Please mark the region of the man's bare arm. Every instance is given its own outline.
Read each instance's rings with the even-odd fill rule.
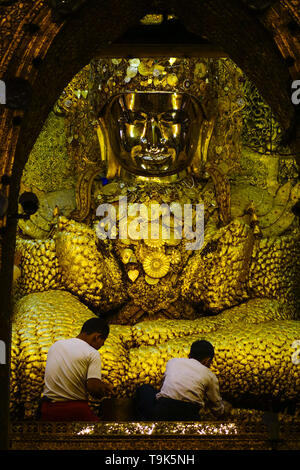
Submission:
[[[108,396],[112,391],[112,386],[108,384],[103,382],[100,380],[96,378],[91,378],[87,380],[87,389],[90,395],[96,398],[103,398],[104,396]]]

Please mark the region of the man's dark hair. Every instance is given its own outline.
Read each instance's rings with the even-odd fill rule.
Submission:
[[[81,332],[82,333],[91,334],[96,332],[101,334],[102,337],[107,338],[107,337],[109,333],[109,326],[105,320],[100,318],[91,318],[85,322],[82,327]]]
[[[213,345],[209,342],[205,340],[196,340],[191,346],[189,357],[197,360],[200,361],[205,358],[213,358],[214,356],[214,349]]]

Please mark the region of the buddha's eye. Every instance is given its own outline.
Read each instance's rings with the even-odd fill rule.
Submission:
[[[133,115],[133,119],[139,121],[144,121],[146,120],[146,116],[142,113],[138,112],[132,113]]]
[[[146,121],[146,117],[143,113],[139,112],[128,111],[129,119],[131,124],[134,124],[143,123]]]
[[[121,117],[117,120],[121,123],[134,124],[144,123],[146,119],[146,118],[142,113],[138,112],[134,112],[130,110],[125,110],[127,111],[123,111],[123,113]]]
[[[172,122],[172,123],[177,121],[178,119],[178,113],[176,112],[166,112],[161,115],[161,120],[164,122]]]
[[[179,111],[169,111],[171,112],[166,112],[162,114],[160,118],[163,123],[170,124],[182,124],[188,122],[188,118],[187,118],[186,114]]]

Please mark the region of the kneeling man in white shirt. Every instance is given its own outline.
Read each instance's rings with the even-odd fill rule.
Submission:
[[[174,358],[168,361],[161,390],[158,393],[151,385],[143,385],[137,390],[136,399],[138,417],[143,420],[186,421],[199,419],[199,411],[206,406],[218,417],[225,413],[225,405],[220,395],[218,379],[215,374],[209,369],[214,356],[214,348],[210,342],[203,340],[198,340],[192,344],[188,358]]]
[[[110,385],[102,381],[101,374],[101,358],[98,350],[102,347],[109,333],[109,325],[102,319],[94,317],[86,321],[82,327],[81,331],[77,337],[58,341],[53,344],[48,352],[47,360],[44,379],[44,388],[41,409],[41,419],[44,421],[99,421],[99,418],[93,413],[88,404],[88,393],[96,398],[101,398],[110,393],[112,389]]]

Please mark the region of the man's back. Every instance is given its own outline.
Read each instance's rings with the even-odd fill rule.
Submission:
[[[219,387],[218,380],[214,373],[208,368],[195,359],[189,358],[175,358],[168,361],[166,368],[164,381],[161,389],[155,398],[169,398],[186,402],[196,403],[203,407],[205,406],[205,402],[207,399],[210,403],[210,408],[218,413],[223,412],[223,404],[219,392]]]
[[[96,378],[101,380],[101,360],[99,352],[84,341],[78,338],[72,338],[58,341],[52,345],[48,352],[47,361],[45,372],[45,385],[43,394],[54,401],[77,400],[87,400],[86,381],[90,378]]]

